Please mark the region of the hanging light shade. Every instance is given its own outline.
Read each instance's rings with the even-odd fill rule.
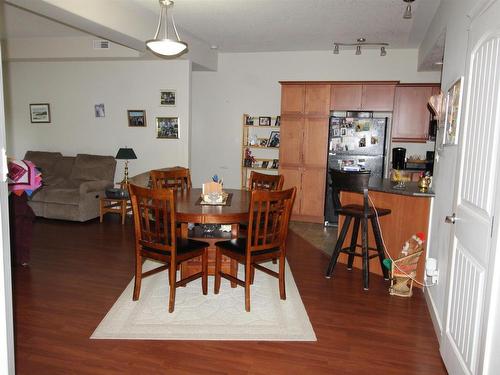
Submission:
[[[413,0],[403,0],[407,5],[403,15],[404,20],[405,19],[411,19],[412,17],[412,10],[411,3],[415,1]]]
[[[177,40],[170,39],[168,35],[168,13],[167,9],[169,6],[173,6],[174,2],[171,0],[159,0],[160,6],[160,14],[157,28],[154,38],[145,42],[148,49],[157,54],[164,56],[176,56],[181,54],[186,51],[188,46],[186,43],[181,41],[177,30],[173,16],[172,17],[172,25]],[[160,37],[161,28],[163,23],[163,33]],[[162,22],[164,18],[166,20]]]

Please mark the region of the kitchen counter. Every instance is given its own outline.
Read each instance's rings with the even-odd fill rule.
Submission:
[[[428,238],[428,230],[431,198],[435,195],[431,190],[425,193],[420,192],[416,182],[406,182],[406,190],[399,190],[392,187],[395,183],[387,179],[375,179],[371,178],[369,186],[369,197],[375,206],[381,208],[388,208],[392,213],[379,219],[381,230],[388,253],[394,258],[398,257],[404,244],[410,237],[418,232],[423,232]],[[341,192],[341,204],[362,204],[362,194],[347,192]],[[424,278],[425,265],[426,241],[424,247],[424,253],[421,257],[417,269],[417,280],[422,282]],[[382,275],[378,258],[372,258],[370,262],[370,272]],[[369,235],[369,246],[376,247],[370,224]],[[361,270],[361,257],[355,257],[353,266]],[[344,248],[350,242],[352,230],[348,231],[344,244]],[[338,262],[347,263],[347,254],[340,254]],[[344,217],[339,216],[339,228],[342,227]],[[357,242],[361,245],[361,230]],[[342,267],[341,263],[335,267]]]
[[[409,196],[420,197],[432,197],[435,195],[431,188],[426,192],[422,192],[418,189],[417,182],[405,182],[406,188],[404,189],[394,189],[393,187],[396,183],[391,181],[388,179],[377,178],[371,177],[369,184],[369,190],[393,194],[405,195]]]

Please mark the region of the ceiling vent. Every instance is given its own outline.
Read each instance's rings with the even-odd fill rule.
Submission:
[[[110,49],[110,42],[107,40],[94,40],[93,43],[93,48],[96,49]]]

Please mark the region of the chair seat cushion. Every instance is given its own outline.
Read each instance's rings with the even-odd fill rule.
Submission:
[[[346,205],[336,211],[340,215],[358,217],[364,217],[364,205],[351,204],[350,205]],[[376,210],[379,217],[387,215],[391,213],[390,209],[376,207]],[[368,214],[369,218],[375,217],[375,211],[373,207],[369,207]]]
[[[216,246],[221,248],[241,255],[245,255],[246,251],[246,246],[247,238],[242,237],[238,238],[224,241],[220,241],[215,243]],[[252,255],[259,255],[268,254],[279,251],[279,248],[274,248],[270,249],[262,250],[252,252]]]
[[[209,247],[210,246],[207,242],[190,239],[182,238],[177,238],[177,253],[180,254],[188,253],[193,251],[198,250]]]
[[[177,254],[180,255],[186,254],[195,251],[205,248],[210,246],[209,243],[201,241],[189,239],[182,238],[178,237],[176,240],[177,244]],[[147,246],[143,246],[143,250],[153,253],[164,255],[169,255],[171,251],[166,251],[152,248]]]

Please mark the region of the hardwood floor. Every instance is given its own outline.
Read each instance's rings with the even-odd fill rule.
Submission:
[[[37,219],[30,267],[17,267],[13,270],[15,313],[16,365],[18,374],[292,374],[435,374],[446,373],[438,352],[438,344],[422,293],[417,289],[412,299],[388,296],[387,283],[377,275],[372,275],[369,292],[363,292],[360,270],[349,272],[339,263],[331,280],[325,279],[324,274],[329,258],[291,231],[288,240],[288,261],[317,337],[318,342],[262,342],[89,340],[90,335],[133,277],[133,233],[130,218],[123,227],[117,215],[108,215],[100,225],[98,219],[84,224]]]

